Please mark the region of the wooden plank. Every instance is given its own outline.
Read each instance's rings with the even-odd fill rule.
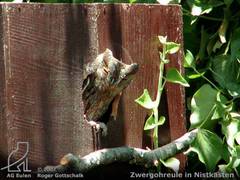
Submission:
[[[8,153],[7,132],[7,126],[5,116],[5,112],[6,108],[5,103],[5,70],[4,65],[5,67],[4,60],[4,42],[5,40],[3,35],[4,27],[3,16],[1,16],[2,12],[2,10],[0,7],[0,144],[4,145],[4,146],[0,148],[0,161],[2,166],[6,165],[7,159],[4,157],[6,157]]]
[[[25,4],[3,4],[4,21],[9,25],[5,28],[4,36],[9,35],[6,47],[9,55],[5,55],[6,71],[6,97],[7,95],[6,109],[8,128],[8,144],[9,152],[16,148],[16,142],[21,141],[26,141],[30,143],[30,162],[34,165],[56,164],[63,155],[70,152],[83,155],[87,154],[93,150],[92,129],[83,122],[83,108],[81,104],[81,90],[83,67],[83,57],[90,56],[89,54],[86,36],[88,29],[84,13],[84,9],[68,5],[54,6],[38,4],[31,5]]]
[[[146,111],[134,103],[134,99],[141,95],[144,88],[148,89],[152,97],[156,96],[158,73],[159,64],[158,49],[156,42],[154,38],[158,35],[167,35],[169,40],[182,44],[182,18],[180,6],[169,6],[149,5],[133,6],[125,4],[121,6],[111,6],[100,8],[103,12],[99,11],[98,26],[99,45],[101,52],[106,48],[110,48],[115,52],[114,54],[117,58],[121,59],[126,63],[137,62],[140,66],[140,70],[136,78],[130,86],[125,91],[121,100],[121,107],[119,111],[120,116],[118,122],[109,122],[110,130],[109,137],[103,138],[104,146],[111,147],[118,145],[126,145],[140,147],[151,146],[152,142],[147,142],[148,136],[143,130],[144,123],[147,116],[147,111]],[[167,100],[163,97],[161,104],[160,110],[162,114],[169,118],[169,121],[163,126],[159,128],[159,140],[161,145],[165,144],[181,136],[186,132],[185,123],[184,89],[178,85],[172,85],[168,84],[166,90]],[[167,67],[176,67],[183,73],[182,60],[182,50],[176,56],[170,56],[171,62]],[[181,155],[177,157],[180,158],[182,163],[182,168],[184,167],[185,157]],[[113,133],[120,128],[120,133]]]
[[[166,83],[167,92],[167,96],[168,110],[170,130],[171,140],[174,140],[186,133],[186,129],[185,100],[185,91],[183,86],[178,85],[170,83]],[[183,23],[181,19],[177,21],[172,20],[177,17],[182,17],[182,12],[181,10],[177,11],[172,10],[168,13],[173,14],[169,18],[168,28],[171,29],[172,33],[169,36],[170,39],[175,42],[183,44],[183,38],[182,34],[183,30]],[[167,67],[167,69],[171,67],[175,67],[182,73],[184,73],[183,62],[183,46],[181,46],[181,51],[176,55],[172,55],[170,58],[170,63]],[[180,168],[182,172],[186,164],[186,156],[182,154],[180,154],[176,157],[181,161],[181,165]],[[175,29],[171,28],[173,27],[177,27]]]
[[[167,35],[170,40],[182,43],[182,23],[180,6],[112,4],[94,4],[76,5],[60,4],[56,5],[42,4],[1,4],[3,21],[6,25],[3,33],[7,40],[5,50],[9,53],[0,59],[0,63],[6,63],[5,75],[3,85],[5,84],[7,101],[5,102],[7,114],[4,124],[7,120],[8,148],[9,153],[15,148],[17,141],[30,141],[30,161],[34,165],[56,164],[61,156],[69,152],[84,155],[94,150],[95,140],[91,129],[83,120],[83,108],[81,102],[81,90],[83,66],[92,60],[107,48],[111,49],[116,57],[127,63],[137,62],[140,66],[140,70],[133,82],[124,92],[121,99],[118,120],[109,122],[108,136],[101,139],[101,147],[112,147],[125,145],[139,147],[151,146],[152,142],[143,130],[144,125],[148,112],[136,104],[133,100],[142,94],[144,88],[148,89],[152,97],[156,96],[159,63],[157,43],[155,37],[159,35]],[[169,117],[169,122],[161,128],[159,133],[161,144],[165,144],[181,135],[185,132],[184,122],[185,118],[184,109],[184,89],[178,86],[167,85],[167,98],[164,98],[160,108],[161,113]],[[171,57],[170,67],[182,68],[181,61],[182,51]],[[0,132],[1,138],[4,134]]]
[[[140,64],[140,70],[139,74],[133,83],[126,90],[125,94],[128,94],[128,97],[122,99],[125,106],[122,106],[121,110],[126,111],[123,116],[126,122],[125,126],[126,133],[131,133],[129,136],[125,134],[125,140],[126,144],[139,147],[142,147],[142,127],[144,123],[146,115],[146,111],[134,103],[134,99],[141,95],[143,88],[148,88],[153,98],[156,95],[159,61],[157,44],[154,38],[158,35],[167,35],[170,40],[182,43],[182,21],[179,6],[167,6],[149,5],[135,6],[125,5],[123,6],[113,6],[102,10],[106,13],[100,13],[99,19],[99,46],[102,51],[107,47],[112,48],[115,52],[115,56],[127,63],[136,62]],[[168,67],[175,67],[180,68],[181,64],[175,60],[180,61],[182,57],[182,52],[180,52],[175,56],[171,57],[172,61]],[[176,98],[169,93],[168,94],[169,98]],[[183,103],[183,95],[178,102]],[[135,118],[138,119],[138,123],[135,122]],[[177,136],[172,136],[173,140]],[[176,28],[179,28],[175,34]],[[171,26],[169,25],[171,20]],[[132,137],[136,138],[138,139],[133,139]]]

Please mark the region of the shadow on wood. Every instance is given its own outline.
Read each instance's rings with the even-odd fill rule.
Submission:
[[[143,131],[144,122],[147,116],[147,111],[138,106],[133,100],[142,94],[144,88],[148,89],[152,97],[156,96],[159,63],[157,43],[155,39],[157,35],[167,35],[169,40],[182,44],[182,20],[181,7],[176,5],[166,6],[157,5],[101,4],[81,4],[77,5],[63,4],[54,5],[46,4],[16,4],[2,3],[0,7],[0,30],[1,34],[0,49],[0,101],[1,105],[0,118],[0,152],[2,156],[7,158],[8,154],[16,147],[16,142],[25,141],[30,143],[29,162],[34,166],[44,166],[48,164],[57,164],[61,157],[70,152],[76,154],[85,155],[94,150],[94,145],[92,130],[83,120],[82,92],[81,88],[83,79],[83,65],[92,61],[107,48],[111,49],[115,57],[128,64],[135,62],[140,65],[138,75],[131,84],[123,93],[121,100],[117,121],[110,122],[108,136],[102,139],[102,147],[130,146],[139,147],[151,146],[151,139]],[[166,135],[162,135],[160,130],[160,139],[163,144],[180,136],[186,132],[185,123],[184,89],[177,85],[168,84],[166,91],[165,102],[162,103],[160,111],[169,117],[167,128],[162,128]],[[182,71],[182,50],[179,53],[170,57],[171,61],[167,68],[175,66]],[[185,159],[181,156],[183,164]]]

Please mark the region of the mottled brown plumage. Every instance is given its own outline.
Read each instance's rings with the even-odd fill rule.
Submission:
[[[116,103],[113,103],[114,98],[121,93],[123,89],[127,87],[133,78],[136,73],[138,69],[138,65],[136,63],[129,65],[125,64],[113,57],[112,50],[106,49],[102,54],[98,55],[96,59],[85,67],[83,87],[83,93],[84,113],[86,118],[90,121],[94,121],[98,122],[98,121],[106,123],[109,119],[100,119],[105,114],[109,107],[111,103],[116,106]]]

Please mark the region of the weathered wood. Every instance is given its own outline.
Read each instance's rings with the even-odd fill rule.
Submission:
[[[109,147],[127,145],[142,148],[150,144],[144,139],[148,139],[142,129],[147,116],[147,111],[137,105],[133,100],[142,94],[144,88],[148,89],[153,98],[156,94],[159,62],[157,45],[155,39],[155,35],[167,35],[169,40],[182,43],[182,19],[180,6],[112,4],[81,4],[77,5],[61,4],[56,5],[44,4],[9,4],[1,3],[0,8],[1,12],[0,23],[0,28],[2,40],[0,50],[0,88],[1,117],[0,148],[5,157],[15,148],[18,141],[28,141],[30,145],[29,161],[35,166],[57,163],[60,157],[69,152],[84,155],[94,150],[95,141],[91,129],[83,119],[82,91],[81,87],[83,79],[83,65],[92,61],[107,48],[111,49],[115,57],[127,64],[135,62],[140,65],[137,76],[131,85],[124,91],[121,100],[117,121],[110,121],[108,135],[102,139],[102,147]],[[169,132],[172,140],[185,133],[184,94],[183,88],[176,85],[167,85],[166,97],[167,102],[161,104],[161,113],[168,111],[170,132],[164,129],[167,135],[163,136],[160,130],[160,138],[166,140],[163,144],[170,140],[168,136]],[[172,57],[169,66],[181,67],[182,51]]]
[[[182,21],[181,6],[175,6],[145,5],[133,6],[126,4],[119,6],[114,6],[101,9],[99,14],[98,21],[99,32],[98,36],[99,47],[101,51],[108,47],[113,50],[114,54],[118,59],[122,59],[126,63],[130,63],[135,62],[139,64],[139,72],[135,79],[125,91],[121,100],[121,107],[119,110],[119,117],[120,121],[110,122],[109,129],[113,133],[109,133],[109,137],[104,138],[106,142],[103,147],[113,147],[116,145],[126,145],[137,147],[149,146],[148,138],[143,130],[144,123],[147,116],[147,111],[137,105],[134,100],[142,94],[144,88],[147,88],[152,97],[156,96],[159,68],[158,44],[156,41],[156,35],[167,35],[169,40],[182,44],[183,40],[182,33]],[[166,95],[167,99],[163,98],[160,107],[160,112],[170,118],[164,126],[159,128],[159,134],[160,144],[163,145],[179,137],[186,132],[185,123],[185,115],[184,88],[178,85],[167,85]],[[177,67],[183,73],[182,62],[182,50],[175,55],[170,56],[171,61],[166,69],[170,67]],[[121,128],[124,134],[114,133],[116,128]],[[185,158],[182,154],[180,158],[182,162],[185,162]],[[123,126],[120,122],[124,121]],[[184,167],[184,163],[182,163],[182,167]]]
[[[6,101],[5,96],[5,76],[4,69],[5,65],[3,60],[4,54],[4,50],[3,43],[4,45],[3,28],[3,20],[2,22],[3,16],[0,16],[0,144],[5,146],[3,147],[5,148],[0,147],[0,162],[2,162],[1,165],[4,166],[6,165],[6,154],[8,154],[8,145],[7,140],[8,135],[7,130],[7,123],[5,115],[5,111],[6,107],[5,102]],[[2,14],[2,10],[0,7],[0,14]]]
[[[94,147],[91,128],[83,121],[83,107],[81,104],[81,90],[84,59],[86,60],[85,56],[90,56],[92,52],[89,52],[88,39],[86,35],[88,32],[87,22],[92,17],[85,17],[84,8],[77,8],[76,6],[62,5],[61,6],[36,4],[1,4],[2,9],[4,45],[4,58],[0,62],[5,64],[5,89],[6,103],[4,104],[5,122],[7,125],[7,144],[0,144],[2,150],[6,148],[9,154],[16,146],[16,142],[21,141],[27,141],[30,145],[30,149],[29,160],[32,165],[38,166],[57,162],[61,156],[69,152],[81,154],[86,154],[92,151]]]
[[[186,133],[186,129],[185,100],[185,91],[183,86],[181,86],[171,83],[167,83],[166,86],[167,92],[166,92],[168,111],[170,131],[171,140],[174,140],[181,136],[184,133]],[[182,20],[174,21],[173,19],[169,19],[169,21],[168,28],[171,29],[171,33],[169,35],[169,39],[170,39],[175,42],[177,42],[183,44],[183,38],[182,33],[183,29],[183,24]],[[179,51],[177,55],[173,55],[170,57],[170,61],[171,60],[169,65],[167,65],[167,69],[171,67],[176,67],[182,73],[184,73],[183,62],[183,46],[181,46],[181,50]],[[186,160],[186,156],[182,154],[178,155],[177,154],[177,158],[181,161],[181,170],[183,170],[185,166]],[[169,13],[173,15],[171,18],[175,16],[182,17],[182,11],[177,11],[171,10]],[[171,28],[174,27],[176,28]]]

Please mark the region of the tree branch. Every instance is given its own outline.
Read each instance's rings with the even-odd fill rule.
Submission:
[[[195,138],[197,133],[198,129],[195,129],[185,134],[178,139],[168,144],[154,150],[150,151],[142,149],[130,147],[120,147],[108,149],[104,149],[93,152],[83,157],[76,156],[72,154],[68,154],[63,157],[60,162],[60,165],[56,166],[48,166],[44,168],[44,171],[49,173],[60,172],[64,172],[70,170],[76,172],[81,172],[83,173],[101,165],[107,165],[116,162],[128,162],[134,164],[144,165],[147,167],[154,166],[154,163],[160,159],[164,160],[169,158],[177,154],[182,152],[188,148]]]

